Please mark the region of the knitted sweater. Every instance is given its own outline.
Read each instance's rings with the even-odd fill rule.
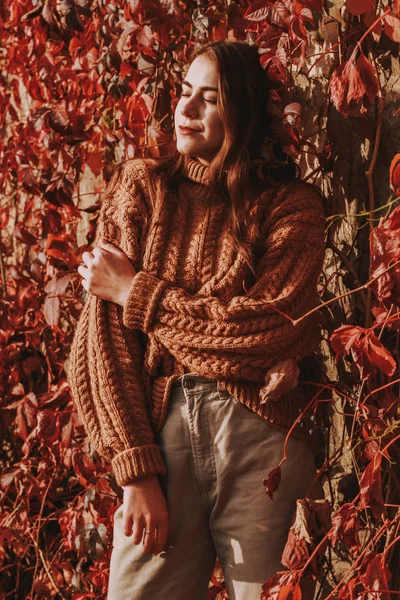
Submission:
[[[287,432],[308,400],[299,386],[275,400],[261,403],[259,395],[267,370],[280,360],[305,356],[318,346],[320,339],[318,310],[295,326],[284,315],[296,320],[318,304],[317,284],[324,257],[324,211],[322,199],[312,186],[298,180],[262,192],[259,211],[251,209],[247,238],[255,252],[256,232],[260,229],[262,245],[255,264],[256,279],[229,239],[227,199],[208,195],[207,166],[188,156],[185,171],[174,197],[175,202],[166,204],[156,225],[144,239],[144,224],[151,211],[148,184],[152,159],[132,159],[125,162],[108,184],[102,203],[94,244],[102,237],[119,247],[131,260],[136,272],[124,307],[89,294],[80,315],[71,348],[67,376],[79,414],[89,438],[97,452],[110,462],[117,484],[122,486],[145,474],[166,473],[165,461],[155,438],[165,422],[172,382],[188,371],[219,380],[220,389],[226,389],[250,411],[279,429]],[[302,429],[297,425],[293,433],[301,437]]]

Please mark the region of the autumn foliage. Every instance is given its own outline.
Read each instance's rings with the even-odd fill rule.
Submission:
[[[4,0],[0,7],[0,278],[0,435],[2,442],[0,489],[0,600],[49,598],[79,600],[105,598],[112,536],[112,516],[122,498],[108,467],[89,445],[72,401],[65,370],[74,327],[82,307],[80,277],[76,271],[82,254],[92,244],[101,197],[113,165],[133,156],[161,156],[173,130],[173,115],[190,48],[217,39],[247,40],[259,47],[260,59],[270,83],[269,111],[274,133],[288,153],[299,161],[307,180],[330,181],[339,155],[333,122],[339,115],[370,140],[372,151],[365,169],[369,187],[363,211],[352,217],[369,226],[368,273],[338,254],[352,279],[347,291],[336,285],[341,270],[326,271],[321,279],[320,294],[326,321],[327,347],[337,370],[317,386],[308,410],[317,416],[311,433],[322,452],[317,471],[327,493],[327,500],[299,499],[282,558],[283,569],[263,585],[262,600],[301,600],[303,582],[315,580],[317,600],[390,600],[400,594],[400,475],[399,331],[400,323],[400,156],[395,150],[386,165],[389,201],[376,208],[373,179],[381,139],[384,103],[383,65],[388,56],[397,61],[400,38],[400,3],[369,0],[258,0],[254,2],[155,0]],[[321,76],[319,115],[312,115],[296,84],[303,80],[303,94],[316,83]],[[335,308],[349,298],[360,299],[361,305],[352,320],[338,319]],[[210,583],[209,599],[228,598],[218,563]],[[271,502],[280,481],[280,464],[265,476],[266,501]],[[332,419],[341,418],[345,442],[331,453]],[[351,456],[352,471],[341,476],[335,493],[331,483],[343,455]],[[332,214],[327,199],[327,232],[349,215]],[[400,108],[389,115],[396,120]]]

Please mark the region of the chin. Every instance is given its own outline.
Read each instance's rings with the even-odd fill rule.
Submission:
[[[188,155],[192,155],[196,153],[196,149],[194,145],[184,143],[180,143],[178,139],[176,146],[178,150],[181,154]]]

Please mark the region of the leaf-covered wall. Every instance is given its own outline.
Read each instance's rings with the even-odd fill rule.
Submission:
[[[161,156],[173,133],[173,115],[191,48],[215,40],[244,40],[259,47],[260,60],[273,87],[269,109],[276,134],[301,167],[303,177],[320,185],[326,196],[326,262],[320,281],[325,337],[321,352],[325,362],[327,388],[320,403],[325,421],[312,431],[327,503],[304,499],[299,505],[284,554],[286,570],[264,585],[264,600],[295,598],[315,573],[315,599],[391,598],[389,590],[399,590],[400,479],[398,470],[399,438],[398,267],[400,240],[397,213],[400,173],[398,162],[400,135],[399,74],[400,4],[365,0],[272,0],[242,1],[118,0],[4,0],[0,7],[0,380],[1,397],[0,430],[2,445],[0,487],[0,599],[66,598],[76,600],[105,597],[112,535],[111,524],[119,493],[108,468],[89,445],[73,404],[64,372],[74,329],[82,307],[82,289],[76,267],[93,240],[102,193],[114,164],[134,156]],[[209,598],[227,599],[218,563],[210,587]]]

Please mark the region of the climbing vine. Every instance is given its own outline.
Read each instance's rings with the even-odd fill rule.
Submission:
[[[315,390],[314,404],[324,404],[324,419],[309,435],[319,431],[321,447],[326,450],[317,470],[328,496],[326,500],[299,499],[282,558],[284,569],[263,585],[262,600],[301,599],[304,580],[316,579],[317,600],[389,600],[399,594],[400,482],[398,467],[400,446],[399,359],[400,301],[400,156],[383,135],[388,120],[398,122],[400,108],[392,107],[397,91],[393,78],[399,70],[400,3],[370,0],[267,0],[249,1],[113,0],[4,0],[0,8],[0,399],[0,435],[2,442],[0,486],[0,599],[78,599],[105,598],[112,536],[112,517],[122,497],[109,468],[91,448],[73,404],[65,370],[73,332],[83,304],[77,266],[94,238],[98,211],[113,165],[133,156],[161,156],[171,139],[174,111],[191,48],[215,40],[243,40],[256,45],[270,84],[269,112],[274,132],[287,152],[300,163],[304,178],[320,184],[326,195],[328,261],[320,283],[321,306],[326,320],[326,348],[331,360],[323,386]],[[340,165],[349,128],[359,141],[359,192],[349,198]],[[227,598],[222,571],[217,563],[209,588],[209,599]],[[279,465],[265,479],[267,502],[279,484]],[[351,470],[340,471],[341,460],[347,454]],[[340,244],[347,225],[353,241]],[[341,441],[332,452],[332,436]]]

